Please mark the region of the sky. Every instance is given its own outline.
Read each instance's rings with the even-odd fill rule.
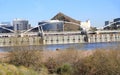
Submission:
[[[88,18],[91,22],[91,25],[95,27],[100,27],[104,26],[104,22],[107,20],[113,20],[115,18],[120,18],[120,0],[0,0],[0,22],[11,22],[16,18],[25,19],[29,20],[29,23],[33,26],[39,25],[38,24],[38,22],[44,20],[48,20],[50,19],[58,13],[61,12],[77,20],[84,21],[88,20]]]

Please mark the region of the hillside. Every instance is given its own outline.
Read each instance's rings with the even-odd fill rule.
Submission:
[[[59,13],[52,18],[51,20],[57,20],[64,21],[71,22],[75,23],[80,24],[80,21],[74,19],[60,12],[61,13]],[[66,31],[76,31],[80,30],[80,26],[75,25],[73,24],[69,24],[65,23],[64,26],[65,24],[64,29]]]

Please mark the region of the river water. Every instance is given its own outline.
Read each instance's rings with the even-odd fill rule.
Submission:
[[[89,50],[100,49],[104,49],[102,48],[106,49],[111,48],[115,48],[119,46],[120,42],[111,42],[107,43],[87,43],[73,44],[66,44],[52,45],[45,45],[35,46],[31,46],[17,47],[0,47],[0,52],[2,52],[9,51],[14,49],[15,50],[20,49],[27,50],[25,49],[36,50],[52,50],[61,49],[62,50],[67,49],[71,49],[84,50]]]

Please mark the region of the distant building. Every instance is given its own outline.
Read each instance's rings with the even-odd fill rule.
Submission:
[[[80,23],[82,23],[80,25],[82,29],[87,31],[90,30],[91,26],[90,20],[88,20],[84,22],[81,21]]]
[[[28,20],[18,19],[14,19],[13,21],[14,31],[21,32],[28,30],[30,27]]]
[[[41,25],[43,29],[43,31],[48,31],[46,32],[51,31],[63,31],[63,24],[65,23],[58,20],[50,20],[48,21],[43,21],[38,23],[38,25]]]
[[[114,21],[115,22],[119,21],[120,23],[120,18],[115,18]]]
[[[105,30],[116,30],[120,29],[120,18],[117,18],[113,19],[113,21],[105,21],[105,26],[102,28]]]
[[[109,21],[105,21],[105,26],[109,24],[110,22]]]
[[[0,25],[0,33],[9,33],[13,32],[13,26],[10,25],[10,23],[6,22],[3,23],[3,21]]]

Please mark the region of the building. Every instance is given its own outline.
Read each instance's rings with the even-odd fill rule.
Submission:
[[[86,20],[88,21],[82,22],[82,20],[80,25],[83,30],[88,31],[90,30],[91,26],[90,20]]]
[[[105,26],[109,24],[110,22],[109,21],[105,21]]]
[[[47,32],[50,31],[63,31],[64,23],[63,21],[55,20],[51,20],[47,21],[43,21],[38,23],[39,26],[42,26],[43,31]]]
[[[80,31],[81,30],[80,25],[80,21],[72,18],[72,17],[66,15],[60,12],[57,14],[52,18],[50,19],[53,20],[59,20],[59,21],[72,22],[70,23],[64,23],[64,31]],[[74,24],[73,25],[73,23],[74,23]],[[75,25],[76,24],[78,25]]]
[[[66,25],[65,26],[66,22],[66,21],[52,20],[48,20],[50,21],[45,21],[39,22],[38,26],[39,25],[42,25],[43,30],[46,31],[63,31],[64,30]],[[77,24],[77,27],[79,24],[79,29],[81,26],[82,29],[87,31],[90,30],[91,26],[90,20],[88,20],[84,22],[80,22],[80,24],[75,23],[71,22],[68,22],[70,25],[71,23],[75,25]],[[69,31],[71,31],[70,29]]]
[[[30,27],[28,20],[18,19],[14,19],[13,22],[14,31],[21,32],[28,30]]]
[[[120,18],[116,18],[115,17],[114,22],[118,22],[119,21],[120,23]]]
[[[105,30],[116,30],[120,29],[120,18],[117,18],[113,19],[113,21],[105,21],[105,26],[102,28]]]

